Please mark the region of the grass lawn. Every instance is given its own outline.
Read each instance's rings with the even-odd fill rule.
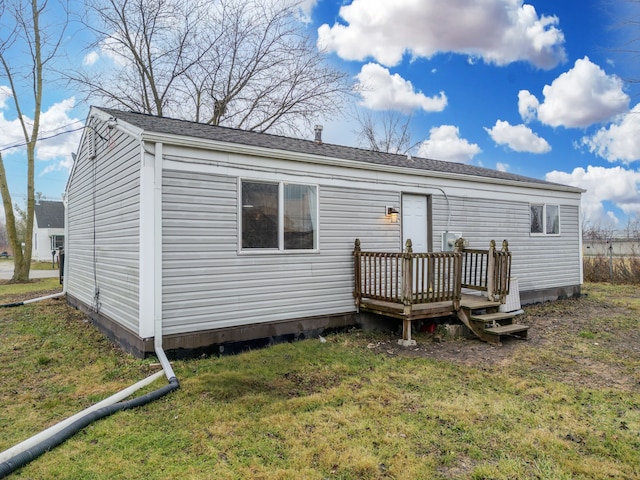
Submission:
[[[445,350],[473,359],[472,349],[480,349],[489,360],[459,362],[429,354],[431,346],[420,351],[383,348],[395,335],[354,331],[329,335],[324,343],[316,339],[271,347],[234,356],[201,358],[173,363],[182,388],[151,404],[102,419],[13,474],[13,478],[50,479],[529,479],[640,479],[640,345],[637,341],[640,309],[640,288],[587,284],[585,298],[525,307],[535,340],[495,348],[474,340],[447,340]],[[0,411],[1,451],[154,372],[153,359],[139,360],[119,351],[62,300],[49,300],[16,308],[0,310]],[[0,304],[57,289],[57,278],[30,284],[0,286]],[[594,314],[575,327],[564,318],[577,307]],[[418,341],[426,345],[430,337],[418,335]],[[148,389],[166,384],[164,378]],[[606,382],[597,373],[607,373]]]
[[[46,261],[48,262],[32,262],[31,265],[31,270],[58,270],[59,268],[57,263],[56,262],[54,266],[51,261]]]

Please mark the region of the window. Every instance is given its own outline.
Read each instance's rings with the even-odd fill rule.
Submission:
[[[64,247],[64,236],[62,235],[52,235],[51,238],[51,246],[52,250],[56,250],[60,247]]]
[[[560,235],[560,230],[559,205],[534,204],[530,204],[530,234],[547,235]]]
[[[282,251],[283,250],[317,250],[317,187],[306,185],[284,183],[249,181],[241,181],[241,246],[242,250],[258,249]]]

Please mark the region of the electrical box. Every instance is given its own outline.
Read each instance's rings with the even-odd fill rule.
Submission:
[[[453,251],[455,247],[455,243],[457,239],[462,237],[462,233],[456,232],[442,232],[442,242],[441,251],[446,252]]]

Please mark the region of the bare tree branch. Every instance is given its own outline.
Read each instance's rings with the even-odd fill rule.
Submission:
[[[256,131],[298,132],[302,124],[319,118],[340,115],[344,101],[352,90],[352,83],[345,73],[329,66],[324,53],[318,50],[299,18],[299,6],[291,0],[160,0],[154,3],[143,0],[89,0],[92,22],[87,25],[97,37],[92,46],[110,60],[108,68],[88,70],[74,74],[72,79],[80,84],[91,98],[111,106],[163,116],[170,116]]]
[[[402,115],[393,111],[385,111],[375,115],[369,111],[366,112],[356,111],[355,116],[355,120],[359,127],[356,133],[362,146],[371,150],[399,154],[410,154],[411,150],[417,146],[420,142],[412,143],[410,129],[411,116]]]

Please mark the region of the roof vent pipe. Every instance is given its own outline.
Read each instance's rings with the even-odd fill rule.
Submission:
[[[315,131],[315,142],[318,144],[322,144],[322,134],[323,126],[318,124],[317,126],[316,124],[314,129]]]

